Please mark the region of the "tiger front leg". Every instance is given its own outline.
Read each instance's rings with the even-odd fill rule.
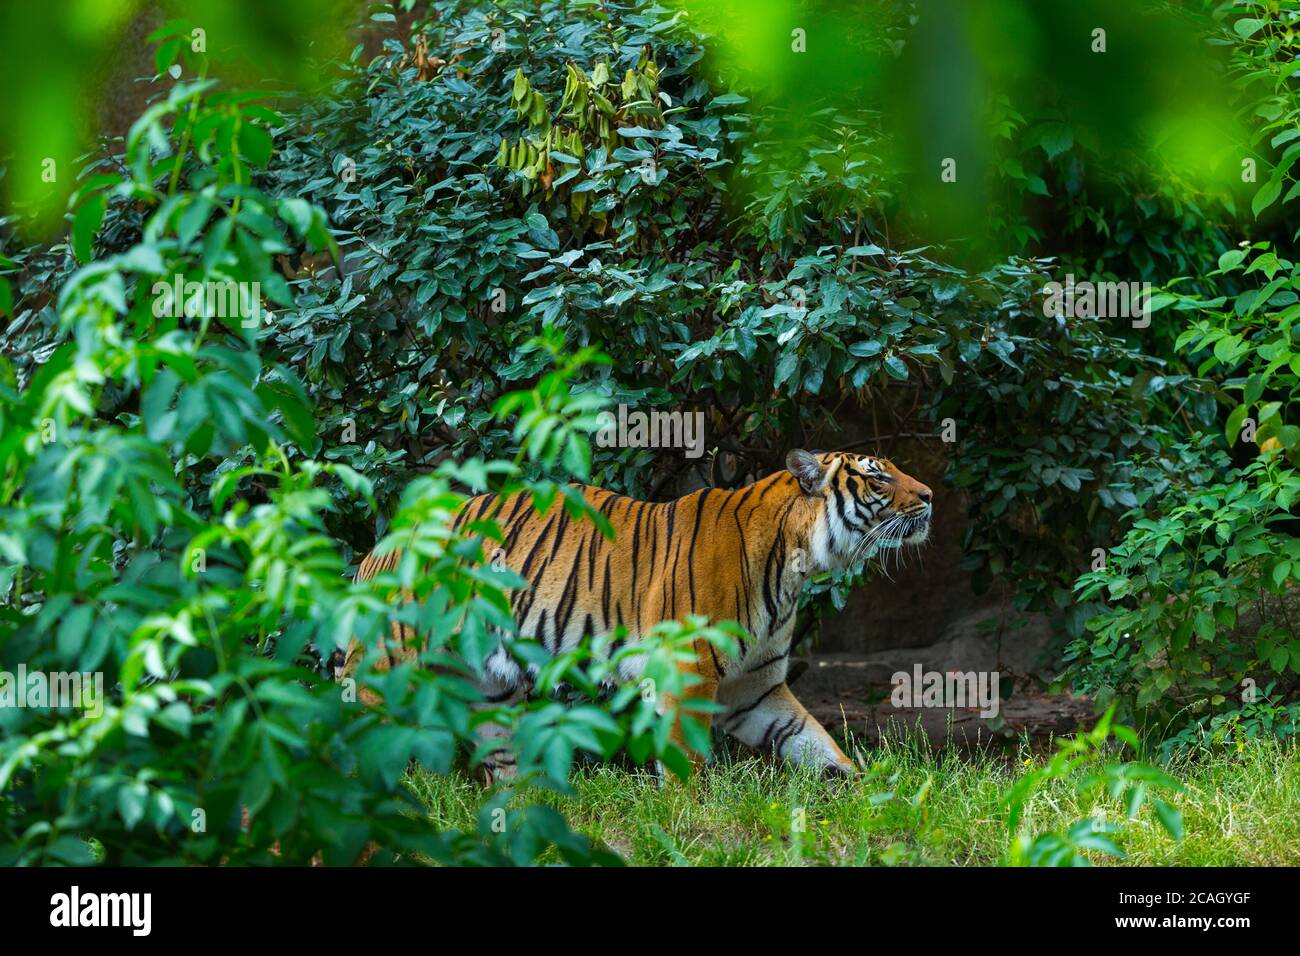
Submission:
[[[831,736],[795,697],[784,681],[763,687],[752,683],[729,689],[719,698],[728,709],[721,722],[722,728],[744,744],[759,750],[770,751],[795,764],[815,766],[829,773],[851,775],[855,770],[854,764],[842,751]]]
[[[702,701],[713,703],[717,698],[719,683],[719,675],[713,663],[713,659],[704,640],[699,638],[694,644],[695,658],[688,664],[679,665],[680,670],[695,675],[695,680],[685,687],[680,700],[673,695],[662,694],[658,703],[658,710],[661,715],[672,709],[676,712],[670,732],[670,740],[686,752],[693,772],[698,773],[704,766],[706,755],[695,750],[689,746],[684,735],[683,720],[686,716],[703,726],[706,738],[711,727],[714,714],[709,711],[692,710],[689,706],[690,701]],[[660,761],[655,762],[661,784],[671,775]]]
[[[531,680],[503,648],[499,648],[488,657],[485,666],[485,673],[479,682],[479,689],[484,699],[471,707],[479,715],[473,725],[474,733],[484,754],[475,774],[485,786],[513,782],[517,775],[517,759],[511,744],[511,730],[500,723],[482,718],[481,712],[496,707],[510,707],[527,699],[531,691]]]

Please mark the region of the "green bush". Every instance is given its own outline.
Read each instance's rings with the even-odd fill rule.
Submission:
[[[406,488],[381,547],[405,550],[399,568],[366,585],[353,584],[327,523],[340,498],[373,509],[373,482],[343,462],[320,461],[314,404],[294,372],[261,352],[279,320],[248,305],[232,314],[173,282],[259,284],[277,312],[294,307],[293,292],[271,264],[275,255],[334,249],[322,210],[301,199],[277,199],[250,184],[249,169],[269,162],[279,116],[254,97],[228,94],[205,81],[178,84],[133,127],[119,173],[86,178],[72,226],[72,246],[83,265],[63,281],[47,356],[22,376],[6,360],[0,385],[0,551],[3,555],[0,662],[8,673],[85,674],[99,694],[0,709],[0,863],[128,863],[354,862],[372,842],[376,861],[529,862],[552,846],[569,862],[613,862],[542,806],[511,806],[509,787],[484,796],[478,832],[433,827],[401,780],[410,761],[450,774],[462,749],[482,757],[474,727],[488,721],[514,726],[521,781],[561,789],[577,751],[608,758],[621,750],[685,773],[686,755],[667,738],[672,718],[635,686],[600,700],[611,669],[639,654],[658,694],[681,695],[687,680],[677,665],[701,637],[727,646],[728,635],[701,622],[669,625],[611,658],[583,646],[540,667],[540,701],[484,707],[473,678],[503,635],[522,661],[539,664],[541,649],[514,638],[505,589],[520,582],[483,561],[483,542],[502,536],[490,520],[454,534],[446,528],[466,489],[529,490],[537,508],[563,507],[582,519],[586,504],[545,475],[588,477],[587,433],[595,427],[593,401],[570,393],[572,383],[599,355],[588,349],[567,357],[555,333],[523,346],[553,368],[524,390],[505,395],[493,413],[521,447],[512,460],[448,462]],[[356,678],[378,698],[366,707],[349,681],[338,685],[324,662],[354,636],[372,644],[397,621],[410,626],[421,644],[420,665],[375,674],[371,650]],[[100,224],[113,208],[115,253],[98,249]],[[707,747],[700,724],[686,714],[687,740]],[[548,699],[562,686],[579,695],[565,708]]]
[[[411,759],[443,775],[474,767],[480,723],[510,724],[524,780],[560,790],[578,754],[687,766],[661,714],[634,688],[608,689],[612,667],[638,653],[661,694],[683,690],[677,663],[699,636],[726,645],[731,629],[706,622],[667,623],[643,645],[607,657],[608,637],[554,659],[513,635],[503,590],[519,583],[482,562],[490,521],[462,536],[442,530],[465,491],[530,489],[537,504],[591,518],[568,478],[660,499],[699,482],[730,487],[779,468],[790,446],[889,449],[900,436],[933,443],[966,507],[965,564],[978,590],[1009,582],[1017,607],[1056,611],[1075,625],[1066,677],[1128,722],[1187,740],[1294,731],[1300,652],[1287,601],[1300,566],[1290,515],[1296,499],[1299,281],[1279,209],[1296,198],[1290,22],[1260,3],[1194,18],[1236,77],[1265,173],[1244,216],[1232,185],[1208,193],[1158,156],[1116,163],[1051,94],[995,103],[997,210],[987,230],[1016,256],[976,268],[964,247],[927,247],[881,90],[857,81],[794,102],[727,72],[726,38],[644,0],[508,2],[489,6],[434,0],[374,58],[330,64],[321,96],[229,92],[175,23],[157,33],[159,73],[183,56],[184,68],[126,135],[87,159],[68,213],[68,241],[32,245],[19,238],[28,212],[0,219],[0,312],[8,316],[0,382],[0,666],[105,674],[104,716],[43,708],[0,708],[0,862],[352,862],[373,842],[380,860],[529,863],[554,848],[569,862],[612,862],[544,807],[513,804],[510,787],[484,794],[473,832],[431,826],[401,780]],[[1152,330],[1045,314],[1043,285],[1070,268],[1101,278],[1126,267],[1165,284]],[[704,412],[709,454],[696,462],[641,449],[591,448],[595,411],[618,403]],[[369,708],[332,680],[329,658],[353,636],[372,641],[397,621],[416,630],[424,666],[357,675],[379,700]],[[514,707],[480,707],[473,675],[504,633],[513,654],[539,669],[539,698]],[[846,49],[894,57],[913,37],[912,5],[887,1],[879,19],[844,37]],[[186,282],[262,292],[260,315],[184,309]],[[1076,860],[1090,830],[1037,841],[1011,824],[1017,861]],[[403,547],[400,567],[363,587],[348,582],[359,555],[374,547]],[[856,568],[809,588],[806,614],[823,614],[874,569]],[[687,743],[703,750],[707,736],[687,714]],[[1060,228],[1038,230],[1046,208]]]
[[[1249,456],[1245,465],[1236,468],[1214,440],[1174,447],[1168,461],[1156,461],[1143,470],[1131,530],[1109,554],[1104,568],[1082,576],[1076,587],[1081,600],[1100,599],[1114,605],[1087,625],[1095,636],[1072,647],[1078,685],[1104,703],[1114,697],[1122,702],[1124,714],[1142,713],[1157,732],[1166,733],[1194,722],[1204,730],[1236,715],[1243,728],[1293,733],[1295,712],[1285,704],[1300,685],[1300,622],[1294,581],[1300,577],[1300,543],[1291,512],[1300,497],[1300,429],[1294,424],[1300,361],[1291,330],[1300,313],[1300,269],[1261,243],[1224,253],[1213,275],[1238,272],[1246,290],[1232,297],[1166,296],[1175,308],[1194,317],[1178,340],[1202,378],[1201,387],[1232,409],[1226,416],[1225,439]],[[1263,719],[1260,707],[1280,707],[1278,719]]]
[[[1187,421],[1190,442],[1173,445],[1138,470],[1131,530],[1109,554],[1106,567],[1081,576],[1076,594],[1099,612],[1087,625],[1091,634],[1070,646],[1067,677],[1102,703],[1115,699],[1125,720],[1140,716],[1146,728],[1168,738],[1165,749],[1238,739],[1243,735],[1295,733],[1300,712],[1300,623],[1295,600],[1300,554],[1292,512],[1300,495],[1300,426],[1296,422],[1300,364],[1293,328],[1300,315],[1300,270],[1285,251],[1295,237],[1276,210],[1300,196],[1293,169],[1300,154],[1300,103],[1292,83],[1295,3],[1247,3],[1217,9],[1212,41],[1229,49],[1228,64],[1240,90],[1241,109],[1255,121],[1242,164],[1260,167],[1249,205],[1260,224],[1248,230],[1255,237],[1217,254],[1217,268],[1171,281],[1155,302],[1165,326],[1176,330],[1175,359],[1194,374],[1201,402],[1213,402],[1214,415],[1197,414],[1198,423],[1222,426],[1223,438],[1203,436]]]
[[[1124,510],[1125,461],[1133,447],[1155,447],[1160,433],[1149,424],[1155,401],[1184,381],[1095,321],[1057,322],[1044,316],[1040,295],[1050,264],[1017,259],[976,274],[888,240],[897,184],[878,128],[830,110],[794,111],[729,90],[688,22],[660,7],[636,2],[595,6],[550,0],[516,11],[435,2],[409,44],[387,39],[385,55],[365,65],[355,58],[328,96],[295,109],[272,179],[277,192],[304,196],[328,211],[344,257],[344,276],[309,262],[297,271],[299,309],[294,324],[277,328],[274,348],[319,398],[325,456],[372,476],[382,514],[409,476],[447,457],[509,455],[510,438],[489,413],[496,396],[538,373],[538,359],[519,350],[540,325],[555,325],[577,343],[597,343],[612,361],[584,384],[619,404],[703,411],[710,454],[697,463],[643,449],[595,449],[593,480],[633,495],[664,498],[685,487],[683,477],[729,487],[779,468],[790,446],[888,448],[896,435],[916,435],[951,455],[949,479],[969,493],[968,565],[982,588],[1007,574],[1024,583],[1022,604],[1055,610],[1093,540],[1108,533]],[[809,598],[819,612],[844,601],[846,581],[820,583]],[[332,527],[357,548],[369,546],[368,524],[349,519]],[[596,106],[598,95],[615,111],[618,127]],[[942,443],[948,417],[956,424],[952,445]],[[351,421],[357,441],[339,442]]]

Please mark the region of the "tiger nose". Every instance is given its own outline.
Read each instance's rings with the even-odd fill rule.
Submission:
[[[932,500],[932,490],[927,486],[922,485],[918,487],[917,494],[918,497],[923,503],[930,504]]]

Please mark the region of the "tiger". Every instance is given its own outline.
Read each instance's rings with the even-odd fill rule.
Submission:
[[[658,622],[697,616],[742,624],[746,636],[729,656],[703,638],[696,639],[690,670],[698,677],[682,693],[721,705],[699,716],[749,747],[795,765],[810,765],[829,775],[853,775],[856,767],[826,730],[795,697],[786,682],[800,592],[812,575],[843,568],[879,549],[923,544],[929,537],[933,511],[931,490],[884,458],[843,452],[813,453],[795,448],[786,456],[786,468],[733,491],[708,487],[664,503],[642,501],[593,486],[577,485],[586,502],[605,516],[615,533],[611,541],[593,521],[573,520],[562,506],[538,515],[527,492],[515,492],[502,501],[490,492],[467,499],[454,519],[454,528],[494,515],[505,539],[495,556],[529,585],[511,593],[511,609],[520,634],[534,638],[555,655],[568,650],[587,637],[627,629],[611,648],[641,639]],[[536,670],[522,667],[502,644],[487,657],[478,687],[487,706],[526,699]],[[364,581],[398,566],[399,551],[372,552],[360,564],[355,580]],[[504,745],[483,760],[488,779],[513,777],[514,759]],[[404,639],[376,664],[381,669],[419,653]],[[365,651],[355,639],[349,648],[343,673],[354,671]],[[479,730],[485,738],[504,737],[508,730],[487,723]],[[680,719],[671,736],[681,745]],[[636,680],[639,674],[622,671],[620,679]]]

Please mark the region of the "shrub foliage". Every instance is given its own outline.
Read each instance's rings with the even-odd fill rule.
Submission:
[[[965,507],[964,567],[976,588],[1003,587],[1019,607],[1053,612],[1072,636],[1063,680],[1151,732],[1293,732],[1300,649],[1290,597],[1300,564],[1290,517],[1300,491],[1294,335],[1300,280],[1283,214],[1295,200],[1294,28],[1275,3],[1239,4],[1195,20],[1231,75],[1264,173],[1245,209],[1232,186],[1205,192],[1150,153],[1093,175],[1110,158],[1050,95],[990,108],[1000,200],[987,228],[1012,255],[988,262],[918,241],[892,132],[865,85],[856,112],[830,101],[794,104],[728,72],[722,42],[680,11],[637,0],[470,4],[433,0],[399,33],[381,13],[382,52],[328,65],[316,96],[227,90],[174,23],[156,33],[158,74],[184,63],[124,137],[87,156],[60,242],[24,241],[22,210],[0,220],[0,309],[8,318],[0,378],[0,656],[2,669],[103,674],[102,716],[74,708],[0,707],[0,862],[108,862],[617,861],[505,787],[485,791],[475,832],[431,826],[401,780],[412,759],[441,774],[471,769],[483,755],[475,729],[488,721],[512,726],[522,780],[561,790],[579,754],[688,766],[652,696],[609,680],[626,655],[641,655],[658,695],[685,689],[678,663],[698,638],[726,646],[736,632],[724,622],[667,622],[643,644],[610,655],[607,636],[556,659],[514,634],[505,591],[520,582],[483,559],[501,533],[490,519],[454,533],[445,524],[467,492],[527,489],[536,505],[593,520],[569,478],[659,499],[701,483],[732,487],[780,467],[789,447],[885,449],[901,438],[934,444]],[[590,443],[598,411],[617,405],[703,412],[709,453],[698,460]],[[1153,323],[1047,314],[1042,287],[1065,272],[1158,282]],[[398,622],[415,629],[422,666],[358,673],[374,704],[334,680],[330,661],[353,637],[370,642]],[[490,707],[473,687],[484,658],[500,640],[539,673],[536,700]],[[844,42],[878,56],[907,47],[913,5],[890,1]],[[1011,823],[1017,861],[1073,860],[1108,841],[1088,831],[1031,840]],[[399,568],[364,587],[349,580],[359,554],[402,547]],[[811,588],[805,614],[825,613],[870,569],[858,568]],[[1109,781],[1127,794],[1166,780],[1126,764]],[[210,297],[256,286],[262,309],[217,308]],[[689,747],[707,750],[707,734],[685,713]]]

